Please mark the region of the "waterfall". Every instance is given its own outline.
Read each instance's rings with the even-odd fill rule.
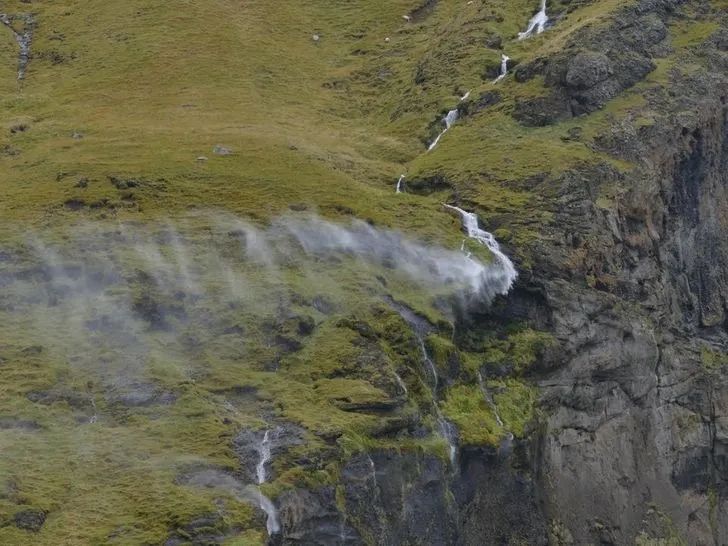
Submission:
[[[501,68],[499,76],[495,79],[493,83],[497,83],[503,79],[507,75],[508,71],[508,61],[511,59],[507,55],[503,54],[502,55]]]
[[[262,441],[258,448],[260,458],[256,466],[256,472],[257,484],[261,485],[267,481],[267,473],[266,466],[270,460],[272,455],[271,450],[271,442],[270,429],[266,429]],[[265,496],[258,488],[257,491],[257,498],[259,507],[267,514],[267,520],[266,524],[269,536],[280,532],[280,525],[276,508],[272,501]]]
[[[399,194],[404,192],[404,184],[405,176],[403,173],[399,178],[396,185],[396,193]]]
[[[268,498],[259,490],[257,490],[258,501],[259,507],[263,510],[267,517],[266,526],[269,537],[280,532],[280,523],[278,517],[277,509],[269,498]]]
[[[471,91],[467,91],[461,98],[460,101],[462,102],[468,99],[471,93]]]
[[[504,295],[508,293],[518,275],[518,274],[511,260],[501,251],[498,243],[492,234],[479,228],[477,215],[469,213],[457,207],[445,204],[445,207],[457,212],[461,217],[464,228],[469,238],[474,240],[487,247],[494,256],[499,265],[491,271],[488,279],[482,283],[483,289],[494,294],[499,294]],[[486,296],[490,296],[489,292]]]
[[[270,435],[270,430],[266,430],[262,441],[258,449],[260,456],[259,462],[256,466],[257,483],[260,484],[265,483],[267,476],[266,465],[270,460],[271,456]]]
[[[535,33],[540,34],[544,31],[549,20],[546,11],[546,0],[541,0],[541,7],[539,12],[532,17],[526,30],[526,31],[518,33],[518,39],[522,40],[531,36]]]
[[[427,150],[430,151],[436,147],[442,137],[452,126],[457,120],[459,115],[457,108],[449,111],[442,121],[444,123],[445,127],[430,145]]]

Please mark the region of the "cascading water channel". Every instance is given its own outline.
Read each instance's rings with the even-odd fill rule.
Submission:
[[[12,21],[9,15],[2,13],[0,16],[0,23],[4,24],[12,33],[19,47],[18,66],[18,80],[23,80],[25,76],[25,72],[30,59],[30,48],[32,37],[32,33],[30,29],[32,22],[32,16],[23,16],[26,29],[22,32],[17,32],[12,25]]]
[[[518,33],[518,39],[522,40],[531,36],[534,34],[540,34],[544,31],[549,20],[546,11],[546,0],[541,0],[541,7],[538,13],[535,14],[530,21],[526,31]]]
[[[399,178],[396,185],[396,193],[399,194],[404,192],[404,184],[405,176],[403,173]]]
[[[456,108],[449,111],[442,121],[444,123],[445,127],[430,145],[427,150],[428,152],[435,148],[444,134],[452,127],[459,117],[459,110]],[[460,99],[461,103],[469,98],[471,92],[467,91]]]
[[[502,53],[501,68],[499,76],[495,79],[493,83],[497,83],[501,81],[507,75],[508,71],[508,62],[510,61],[510,57]]]
[[[450,110],[447,114],[443,119],[445,127],[438,135],[428,148],[428,151],[430,151],[436,147],[442,137],[452,126],[457,120],[459,116],[459,113],[457,109]]]
[[[488,292],[485,296],[507,294],[517,278],[518,274],[511,260],[502,252],[498,243],[493,235],[479,227],[477,215],[451,205],[445,204],[445,207],[458,213],[462,220],[463,226],[468,237],[487,247],[493,255],[497,262],[496,267],[488,268],[488,279],[483,279],[482,288]],[[465,254],[470,257],[470,252]],[[462,248],[465,251],[464,244]]]

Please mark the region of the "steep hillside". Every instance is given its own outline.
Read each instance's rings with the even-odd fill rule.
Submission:
[[[548,0],[543,13],[533,0],[313,0],[296,4],[261,0],[152,1],[148,0],[8,0],[0,8],[0,360],[0,544],[725,544],[728,540],[728,190],[728,4],[723,0]],[[546,29],[525,36],[531,18]]]

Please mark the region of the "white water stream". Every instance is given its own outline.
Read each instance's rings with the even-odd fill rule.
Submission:
[[[259,455],[259,460],[256,466],[256,477],[258,486],[265,483],[267,479],[267,473],[266,466],[271,459],[271,430],[267,429],[260,444],[257,448]],[[266,497],[258,488],[257,490],[257,498],[259,506],[267,515],[267,520],[266,524],[268,533],[270,535],[280,532],[280,524],[276,507],[271,500]]]
[[[495,79],[493,83],[497,83],[501,81],[507,75],[508,71],[508,63],[511,59],[506,55],[502,53],[501,68],[499,76]]]
[[[535,14],[530,21],[526,31],[518,33],[518,39],[522,40],[536,34],[540,34],[544,31],[549,20],[546,11],[546,0],[541,0],[541,7],[538,13]]]
[[[482,283],[483,288],[495,294],[506,295],[517,278],[518,274],[511,260],[501,251],[500,246],[493,235],[479,227],[477,215],[473,214],[451,205],[445,204],[445,207],[458,213],[462,220],[463,226],[469,238],[474,240],[488,248],[495,258],[497,262],[496,267],[492,267],[487,270],[489,278]],[[466,256],[470,257],[470,253],[466,251]],[[465,245],[460,248],[465,252]]]

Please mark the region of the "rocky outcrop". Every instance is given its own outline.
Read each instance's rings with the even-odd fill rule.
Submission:
[[[545,85],[549,93],[543,96],[518,100],[512,116],[526,126],[543,126],[573,117],[591,113],[601,108],[610,100],[642,80],[655,68],[655,59],[666,55],[670,51],[666,22],[670,20],[676,6],[681,4],[681,0],[663,0],[659,1],[644,1],[622,10],[611,25],[594,29],[588,27],[571,37],[566,48],[553,56],[536,60],[516,68],[515,75],[517,81],[525,82],[539,75],[543,76]]]

